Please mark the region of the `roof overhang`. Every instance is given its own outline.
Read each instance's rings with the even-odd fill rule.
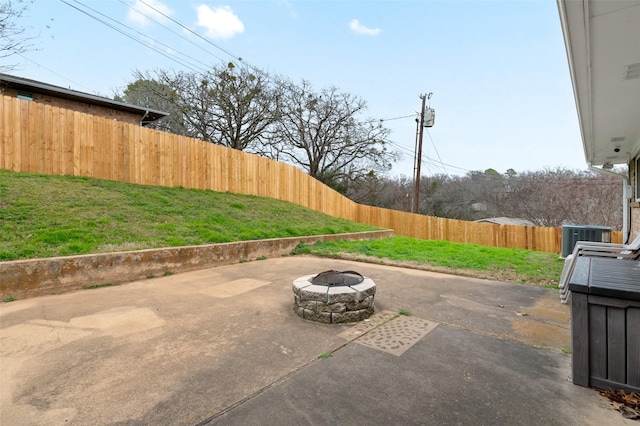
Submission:
[[[640,154],[640,0],[557,0],[581,131],[586,161],[592,165],[626,164]]]
[[[8,87],[19,90],[38,93],[49,96],[76,101],[120,111],[139,115],[142,119],[143,124],[147,124],[169,115],[168,113],[113,100],[106,98],[64,88],[37,81],[0,73],[0,87]]]

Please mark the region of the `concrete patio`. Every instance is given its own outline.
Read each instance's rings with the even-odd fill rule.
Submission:
[[[249,425],[410,424],[512,424],[579,425],[637,424],[623,418],[596,391],[571,384],[570,328],[569,307],[560,304],[557,291],[386,266],[302,256],[256,261],[144,280],[123,285],[20,300],[0,305],[0,425],[37,425],[160,424],[185,425],[210,424]],[[367,321],[354,324],[321,324],[300,319],[293,311],[292,280],[329,269],[355,270],[376,281],[375,314]],[[412,315],[396,315],[401,309]]]

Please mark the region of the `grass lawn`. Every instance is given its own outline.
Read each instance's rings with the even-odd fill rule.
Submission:
[[[274,238],[367,231],[377,228],[333,217],[290,203],[266,198],[209,191],[137,185],[77,177],[38,175],[0,170],[0,261],[108,252]],[[294,252],[378,262],[485,278],[547,286],[557,285],[563,263],[556,254],[438,241],[428,241],[394,236],[390,239],[354,242],[321,242],[309,247],[300,247]]]
[[[388,239],[364,241],[331,241],[319,242],[313,245],[298,247],[296,251],[300,253],[309,253],[321,256],[364,260],[437,271],[512,282],[539,285],[556,289],[564,262],[555,254],[516,249],[486,247],[481,245],[457,243],[435,240],[422,240],[397,236]]]
[[[266,198],[209,191],[137,185],[77,177],[38,175],[0,170],[0,261],[178,246],[207,244],[247,240],[367,231],[378,228],[333,217],[290,203]]]

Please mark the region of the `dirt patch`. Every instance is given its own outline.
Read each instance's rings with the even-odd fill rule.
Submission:
[[[544,319],[526,316],[525,318],[519,317],[513,318],[512,323],[513,330],[516,334],[516,339],[525,343],[538,346],[550,347],[560,350],[567,351],[571,346],[571,332],[570,328],[547,322]]]

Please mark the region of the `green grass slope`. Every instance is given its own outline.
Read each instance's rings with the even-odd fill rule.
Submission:
[[[377,228],[333,217],[286,202],[265,198],[209,191],[137,185],[77,177],[38,175],[0,170],[0,261],[190,245],[196,245],[247,240],[366,231]]]
[[[261,239],[368,231],[377,228],[333,217],[290,203],[266,198],[209,191],[137,185],[77,177],[40,175],[0,170],[0,261],[107,252],[228,242]],[[402,237],[394,237],[384,240],[321,242],[309,247],[302,246],[295,252],[384,263],[492,279],[548,286],[556,284],[562,268],[562,261],[554,254],[439,241],[428,241]]]

